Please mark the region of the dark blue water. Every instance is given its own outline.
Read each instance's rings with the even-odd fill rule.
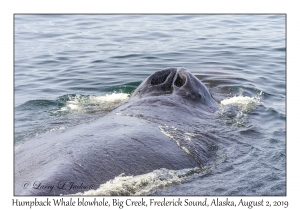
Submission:
[[[15,69],[14,73],[15,89],[15,144],[19,144],[43,133],[66,129],[96,119],[117,106],[118,102],[107,105],[100,97],[109,94],[129,94],[148,76],[156,71],[169,67],[186,67],[207,85],[214,97],[219,101],[237,96],[259,100],[254,106],[239,108],[235,117],[220,114],[217,120],[220,129],[219,138],[223,157],[211,171],[204,176],[197,176],[190,180],[181,184],[174,184],[166,188],[153,190],[151,194],[158,195],[286,195],[286,80],[285,15],[75,15],[15,15],[14,37],[15,45]]]

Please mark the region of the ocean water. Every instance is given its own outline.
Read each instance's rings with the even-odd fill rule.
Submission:
[[[122,175],[92,191],[85,193],[95,195],[217,195],[286,195],[286,15],[280,15],[14,15],[14,137],[16,150],[24,142],[45,133],[61,131],[99,118],[127,101],[132,91],[148,76],[156,71],[170,67],[186,67],[208,87],[213,96],[221,105],[215,116],[216,128],[213,134],[219,143],[214,165],[204,170],[188,169],[177,171],[161,169],[134,177]],[[165,133],[172,137],[172,131],[162,128]]]

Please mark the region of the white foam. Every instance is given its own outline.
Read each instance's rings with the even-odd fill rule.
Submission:
[[[81,113],[99,111],[104,111],[109,110],[113,107],[129,99],[129,94],[121,93],[117,93],[113,93],[104,95],[105,96],[86,96],[78,95],[70,97],[65,106],[54,112],[62,112]]]
[[[60,130],[65,130],[67,128],[64,126],[60,126],[62,127],[54,128],[50,129],[49,132]]]
[[[221,101],[221,106],[224,106],[231,105],[240,107],[242,111],[246,112],[250,111],[256,107],[257,105],[261,104],[260,96],[259,98],[258,96],[252,97],[245,96],[239,95],[241,96],[236,96],[229,98],[227,98]]]
[[[260,95],[262,95],[262,90],[257,96],[251,97],[239,95],[240,96],[234,96],[230,98],[227,98],[221,101],[221,106],[218,113],[220,115],[229,117],[229,119],[225,117],[227,120],[226,124],[229,124],[237,126],[243,126],[247,121],[248,116],[247,113],[250,112],[255,109],[257,105],[262,104],[261,100]],[[237,110],[231,109],[230,105],[231,106],[237,107]]]
[[[115,93],[114,91],[114,93],[103,95],[105,96],[88,96],[86,99],[82,100],[73,101],[76,102],[78,101],[80,104],[80,102],[97,103],[104,103],[113,104],[117,104],[126,100],[129,98],[129,94],[121,93]]]
[[[169,170],[164,168],[156,170],[152,172],[145,174],[134,176],[126,176],[122,174],[107,182],[99,186],[99,188],[95,190],[90,190],[83,193],[78,193],[74,195],[136,195],[148,195],[152,191],[160,188],[164,188],[172,184],[180,183],[184,178],[189,176],[203,172],[204,171],[197,167],[195,168],[186,169],[180,170]]]
[[[72,110],[79,109],[79,106],[75,104],[71,104],[75,102],[69,102],[67,105],[67,107],[71,109]]]

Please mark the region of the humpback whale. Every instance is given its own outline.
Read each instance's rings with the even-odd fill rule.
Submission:
[[[194,130],[189,133],[194,124],[205,126],[219,106],[203,83],[185,68],[169,68],[156,72],[144,80],[131,95],[129,101],[102,117],[94,121],[78,125],[60,132],[50,132],[26,141],[14,153],[14,195],[61,195],[72,194],[98,188],[102,184],[123,173],[127,175],[138,175],[148,173],[154,170],[162,168],[178,170],[188,168],[205,166],[210,160],[214,152],[216,145],[205,133],[205,129]]]

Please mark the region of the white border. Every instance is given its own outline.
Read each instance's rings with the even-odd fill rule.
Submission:
[[[287,165],[287,197],[261,197],[270,201],[281,200],[289,200],[289,208],[295,209],[297,205],[299,183],[299,139],[297,138],[298,120],[297,112],[299,93],[298,87],[299,79],[297,72],[299,69],[299,40],[300,34],[299,30],[300,20],[297,1],[254,0],[250,1],[233,0],[229,1],[219,0],[203,1],[189,0],[181,1],[169,0],[165,1],[159,0],[146,1],[136,0],[117,0],[101,1],[86,0],[81,2],[66,0],[38,1],[29,0],[2,0],[0,4],[1,11],[0,15],[1,27],[0,39],[1,43],[1,94],[2,98],[1,107],[1,129],[2,133],[1,138],[1,180],[0,184],[1,200],[1,205],[12,209],[13,189],[13,156],[12,152],[13,148],[13,14],[16,13],[165,13],[271,13],[287,13],[287,95],[288,99],[287,108],[287,156],[288,160]],[[241,197],[228,197],[232,200],[238,202]],[[259,200],[259,197],[252,197],[255,200]],[[251,197],[243,197],[250,201]],[[226,206],[221,209],[227,209]]]

